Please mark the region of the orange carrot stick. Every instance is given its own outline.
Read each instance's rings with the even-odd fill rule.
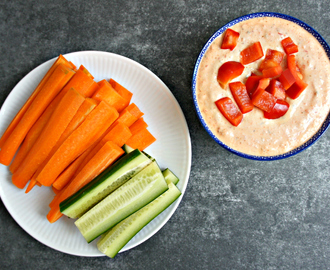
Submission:
[[[79,189],[87,184],[103,171],[103,170],[115,161],[124,153],[123,149],[119,147],[114,143],[110,141],[104,144],[104,145],[96,154],[85,166],[80,172],[70,183],[63,191],[59,197],[54,200],[56,200],[46,218],[52,223],[62,216],[59,212],[59,204],[64,200],[79,190]]]
[[[133,135],[137,134],[140,130],[145,129],[149,126],[148,125],[144,120],[142,116],[141,118],[140,118],[129,127],[130,130],[132,134]]]
[[[134,116],[138,119],[144,115],[145,114],[141,111],[140,110],[137,106],[136,104],[132,103],[127,107],[127,110]]]
[[[0,147],[1,149],[3,145],[20,121],[25,113],[28,109],[37,95],[44,85],[45,83],[58,65],[62,64],[72,69],[74,69],[74,65],[72,65],[61,55],[60,55],[45,75],[39,84],[34,91],[20,110],[13,119],[12,121],[0,139]]]
[[[105,101],[111,106],[112,106],[117,109],[118,112],[120,112],[127,106],[126,103],[127,103],[125,99],[116,92],[110,84],[105,80],[101,80],[103,81],[98,82],[99,88],[94,94],[92,98],[100,102],[101,101]]]
[[[65,130],[81,105],[84,102],[85,98],[72,88],[71,88],[63,98],[58,105],[54,111],[49,121],[31,149],[30,150],[27,155],[13,175],[12,180],[15,185],[20,188],[23,188],[37,170],[40,164],[45,160],[52,149],[54,147]]]
[[[26,189],[25,193],[29,193],[33,188],[34,186],[38,184],[39,183],[35,180],[30,179],[32,180],[30,181],[27,188]]]
[[[98,84],[94,81],[92,76],[82,65],[79,70],[75,73],[71,79],[56,97],[49,105],[41,116],[36,122],[30,130],[27,135],[15,158],[10,167],[10,172],[14,173],[20,165],[23,160],[26,156],[28,152],[34,144],[50,117],[56,107],[60,101],[67,92],[72,87],[82,95],[89,96],[98,88]]]
[[[57,94],[73,75],[74,71],[61,64],[56,67],[56,68],[33,101],[19,123],[5,142],[0,151],[0,163],[5,165],[9,165],[21,143],[30,129],[44,111],[50,102],[54,99]]]
[[[50,186],[65,168],[88,148],[100,135],[100,131],[105,130],[115,121],[119,114],[114,108],[109,106],[106,102],[101,102],[86,118],[84,122],[74,131],[70,135],[57,150],[37,176],[37,180],[43,185]]]
[[[113,79],[110,79],[109,82],[114,89],[126,100],[126,107],[128,106],[130,102],[133,95],[133,93],[128,90],[120,84]]]
[[[137,133],[127,140],[126,144],[135,149],[139,149],[141,151],[143,150],[157,140],[156,139],[147,129],[142,129]]]
[[[75,174],[80,166],[80,165],[88,154],[89,152],[89,150],[87,150],[74,161],[57,177],[52,186],[58,190],[62,190],[73,178]]]

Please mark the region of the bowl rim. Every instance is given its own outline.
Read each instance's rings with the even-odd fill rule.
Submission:
[[[215,135],[210,129],[206,123],[200,111],[197,100],[196,89],[196,83],[199,66],[204,55],[211,44],[215,39],[219,36],[228,28],[240,22],[255,18],[266,17],[272,17],[284,19],[295,23],[307,31],[315,37],[325,51],[330,60],[330,47],[323,37],[313,28],[306,23],[296,18],[289,15],[273,12],[260,12],[256,13],[253,13],[241,16],[231,21],[224,25],[220,28],[211,36],[203,47],[196,61],[194,68],[192,80],[192,88],[193,100],[198,117],[202,125],[209,135],[221,146],[227,150],[241,157],[253,160],[263,161],[267,161],[278,160],[290,157],[299,153],[306,149],[315,143],[324,133],[328,128],[330,124],[330,111],[325,120],[319,129],[311,138],[301,145],[285,153],[277,155],[269,156],[260,156],[248,154],[238,151],[230,147],[224,143],[218,138]]]

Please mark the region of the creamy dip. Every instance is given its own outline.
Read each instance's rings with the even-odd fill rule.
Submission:
[[[328,114],[330,106],[330,61],[320,43],[308,32],[293,22],[278,18],[265,17],[251,19],[238,23],[230,28],[240,33],[237,45],[233,51],[219,49],[223,38],[223,34],[214,40],[207,50],[200,63],[196,81],[196,92],[197,100],[202,116],[206,123],[217,138],[233,149],[250,155],[271,156],[282,154],[294,149],[301,145],[309,139],[318,131]],[[288,112],[281,118],[274,120],[265,119],[261,110],[255,107],[252,111],[244,115],[243,119],[238,127],[232,126],[217,109],[214,102],[220,98],[228,96],[234,101],[228,86],[223,90],[217,82],[217,73],[220,66],[227,61],[239,61],[241,51],[255,42],[260,41],[265,55],[268,48],[284,52],[280,41],[289,36],[298,46],[299,52],[295,54],[297,63],[308,86],[298,98],[294,100],[287,98],[286,100],[290,105]],[[244,83],[251,73],[257,70],[264,57],[246,66],[242,75],[232,81],[240,81]],[[286,65],[286,56],[282,62]]]

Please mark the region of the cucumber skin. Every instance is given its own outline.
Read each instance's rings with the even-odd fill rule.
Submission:
[[[179,179],[171,170],[167,168],[168,169],[163,170],[162,172],[165,179],[165,180],[169,180],[176,185],[179,181]]]
[[[67,216],[66,211],[68,209],[79,200],[83,198],[85,195],[93,190],[103,183],[103,182],[108,180],[108,178],[122,168],[123,166],[131,161],[140,155],[144,155],[142,152],[137,149],[132,151],[128,154],[124,156],[117,161],[89,183],[83,187],[78,191],[74,194],[62,202],[60,204],[60,211]],[[146,166],[150,164],[149,162]]]
[[[89,230],[84,233],[82,232],[83,224],[90,223],[88,220],[88,216],[95,215],[95,209],[98,209],[103,203],[104,205],[110,196],[117,198],[117,193],[119,193],[127,187],[125,186],[131,185],[131,182],[136,181],[134,177],[121,186],[84,214],[82,217],[75,221],[75,224],[84,237],[87,242],[89,243],[110,229],[128,216],[132,214],[137,211],[163,193],[169,188],[156,162],[154,161],[136,175],[137,178],[139,174],[144,174],[144,170],[147,170],[149,166],[157,166],[158,170],[159,170],[157,178],[152,186],[153,188],[152,192],[150,189],[150,185],[143,197],[149,196],[147,200],[148,201],[142,200],[139,195],[133,202],[130,202],[130,206],[127,206],[122,209],[117,210],[115,214],[111,213],[110,215],[112,215],[111,220],[108,215],[107,218]],[[107,226],[106,230],[101,228]],[[112,202],[110,198],[110,203]]]
[[[167,181],[169,189],[145,206],[136,212],[119,223],[107,232],[103,234],[97,244],[98,249],[109,257],[114,258],[121,249],[143,228],[148,224],[156,217],[166,209],[181,195],[181,191],[177,188],[173,182]],[[102,245],[108,241],[110,237],[114,238],[108,246],[102,249]]]

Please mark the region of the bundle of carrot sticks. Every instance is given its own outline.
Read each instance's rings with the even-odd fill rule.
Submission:
[[[88,70],[82,65],[77,69],[75,65],[60,55],[54,63],[26,102],[14,118],[0,139],[0,163],[9,167],[12,174],[12,183],[22,190],[27,185],[26,194],[35,186],[51,186],[56,195],[50,204],[50,210],[47,216],[50,223],[54,222],[62,216],[58,205],[64,200],[72,195],[88,183],[124,154],[122,147],[125,144],[142,151],[157,139],[147,130],[148,125],[143,118],[144,113],[131,101],[133,94],[113,79],[96,82]]]

